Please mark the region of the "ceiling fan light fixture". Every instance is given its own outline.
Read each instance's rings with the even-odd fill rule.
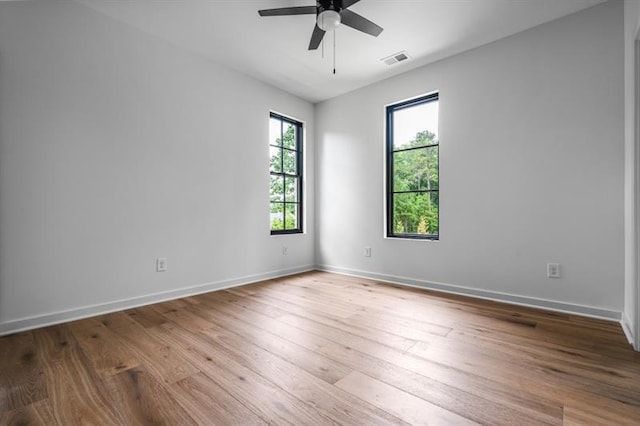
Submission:
[[[340,25],[341,21],[341,16],[337,11],[333,10],[324,10],[318,15],[317,19],[317,23],[318,27],[324,31],[331,31],[336,29]]]

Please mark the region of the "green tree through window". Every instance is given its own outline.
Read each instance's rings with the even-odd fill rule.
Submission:
[[[277,234],[298,233],[302,232],[302,124],[271,112],[270,119],[270,211],[271,234]]]
[[[387,107],[387,236],[394,237],[439,239],[439,143],[437,135],[438,109],[438,93]]]

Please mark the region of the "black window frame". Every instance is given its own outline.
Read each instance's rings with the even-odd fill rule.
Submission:
[[[440,178],[440,143],[428,145],[417,147],[395,150],[393,137],[394,131],[393,114],[397,111],[436,101],[439,102],[439,92],[435,92],[429,94],[387,106],[386,111],[386,180],[386,237],[391,238],[398,238],[436,241],[440,239],[440,183],[437,189],[404,191],[394,191],[394,153],[420,149],[427,149],[433,147],[437,147],[438,153],[438,183]],[[428,193],[438,193],[438,234],[399,233],[395,232],[393,212],[394,200],[394,194],[407,193],[417,193],[415,192]]]
[[[281,146],[273,145],[271,139],[269,142],[269,148],[278,148],[282,151],[280,155],[281,162],[280,172],[270,171],[270,176],[277,176],[285,178],[297,178],[297,200],[293,202],[286,200],[286,190],[283,185],[282,201],[275,201],[270,199],[269,210],[271,213],[271,204],[275,203],[279,203],[283,204],[283,227],[286,227],[286,208],[287,204],[294,204],[298,206],[297,211],[296,229],[285,229],[277,230],[271,228],[272,224],[270,219],[269,226],[271,235],[279,235],[298,234],[303,233],[303,140],[303,123],[291,118],[274,112],[270,112],[269,119],[278,119],[281,123],[281,132],[280,136]],[[284,123],[290,124],[295,127],[295,149],[286,148],[283,143]],[[296,152],[296,174],[284,173],[284,151]]]

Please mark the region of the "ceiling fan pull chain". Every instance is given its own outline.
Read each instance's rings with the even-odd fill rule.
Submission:
[[[333,73],[335,76],[336,72],[336,31],[334,28],[333,33]]]

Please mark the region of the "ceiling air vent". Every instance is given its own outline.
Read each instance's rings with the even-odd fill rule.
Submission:
[[[383,62],[387,65],[392,65],[406,60],[410,58],[409,57],[405,51],[401,51],[390,56],[386,57],[380,60]]]

